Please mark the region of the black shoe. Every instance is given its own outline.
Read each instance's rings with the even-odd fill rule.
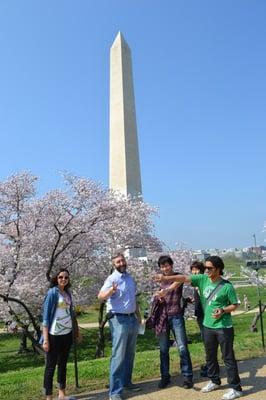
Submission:
[[[135,392],[141,391],[141,387],[140,386],[136,384],[131,383],[129,384],[125,386],[124,385],[124,389],[129,390]]]
[[[161,378],[160,382],[158,384],[158,388],[161,389],[166,388],[170,382],[170,378],[164,378],[166,377],[162,378]]]
[[[186,389],[191,389],[193,387],[193,383],[192,379],[185,379],[183,383],[183,388]]]

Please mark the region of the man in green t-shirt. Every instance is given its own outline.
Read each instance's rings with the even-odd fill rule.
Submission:
[[[223,395],[222,400],[232,400],[242,396],[242,389],[236,361],[233,348],[234,332],[232,324],[231,312],[237,308],[238,302],[235,290],[231,283],[222,278],[224,266],[223,260],[217,256],[209,256],[205,262],[205,270],[206,274],[192,275],[191,276],[181,275],[167,276],[159,274],[155,276],[155,280],[161,282],[174,281],[182,283],[188,283],[195,287],[199,288],[200,299],[204,310],[204,318],[203,322],[204,330],[204,341],[208,371],[208,377],[212,380],[200,390],[205,393],[210,392],[219,388],[221,384],[217,356],[218,344],[220,346],[227,374],[227,379],[231,389]]]

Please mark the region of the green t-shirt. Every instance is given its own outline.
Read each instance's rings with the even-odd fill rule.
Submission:
[[[207,275],[203,274],[196,275],[191,275],[191,285],[199,288],[200,297],[203,308],[204,313],[204,317],[203,324],[205,327],[218,329],[219,328],[228,328],[232,327],[232,321],[231,314],[223,313],[219,319],[215,319],[212,315],[215,309],[219,308],[223,308],[229,305],[238,303],[237,295],[233,286],[230,282],[226,281],[226,283],[222,285],[212,298],[211,301],[206,303],[207,298],[217,285],[221,281],[212,282]]]

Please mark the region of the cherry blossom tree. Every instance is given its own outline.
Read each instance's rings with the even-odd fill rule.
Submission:
[[[116,248],[144,247],[149,251],[161,249],[161,242],[154,236],[152,217],[156,212],[154,208],[141,201],[135,201],[107,190],[91,180],[66,174],[63,177],[66,185],[64,190],[53,190],[41,197],[37,196],[36,186],[37,178],[28,172],[21,172],[10,177],[5,181],[0,183],[0,301],[0,319],[7,321],[14,321],[28,332],[29,325],[34,328],[37,338],[40,334],[38,319],[43,299],[51,276],[61,268],[66,268],[70,271],[75,302],[79,304],[94,302],[99,288],[110,269],[110,256]]]

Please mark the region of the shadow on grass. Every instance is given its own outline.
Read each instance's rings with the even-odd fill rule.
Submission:
[[[14,371],[34,366],[44,366],[44,358],[32,351],[26,354],[18,354],[20,339],[19,335],[0,333],[0,373],[4,373],[10,371]],[[234,316],[234,322],[236,337],[235,344],[236,354],[241,354],[242,358],[255,356],[259,354],[261,350],[261,342],[260,333],[250,333],[249,328],[249,324],[252,317],[248,315],[242,316]],[[98,338],[98,328],[90,328],[88,329],[82,329],[83,341],[78,347],[78,361],[89,361],[95,359],[96,345]],[[139,335],[137,343],[137,353],[158,350],[158,341],[152,330],[146,330],[145,335]],[[195,321],[186,321],[188,337],[192,343],[190,351],[198,354],[198,346],[203,356],[203,348],[201,338]],[[105,328],[105,357],[109,357],[111,352],[111,342],[109,328]],[[73,354],[71,353],[69,359],[71,363],[73,359]],[[243,357],[243,351],[245,355]]]
[[[18,352],[20,344],[20,334],[0,333],[0,373],[4,373],[10,371],[14,371],[34,366],[44,366],[44,357],[34,352],[31,346],[28,344],[29,351],[24,354],[19,354]],[[95,359],[96,346],[98,338],[98,332],[97,328],[91,328],[89,329],[82,329],[82,343],[78,345],[78,361],[87,361]],[[148,331],[143,335],[138,336],[137,352],[140,352],[149,350],[153,350],[157,348],[157,341],[152,331]],[[105,328],[105,357],[109,357],[111,353],[111,341],[109,329]],[[68,361],[73,362],[73,353],[71,351]]]

